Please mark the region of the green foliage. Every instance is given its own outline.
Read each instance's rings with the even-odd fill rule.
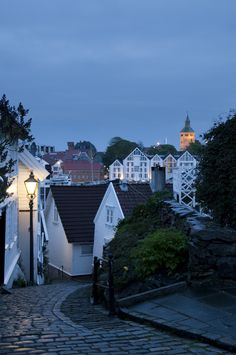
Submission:
[[[105,153],[104,156],[104,163],[106,167],[108,167],[117,159],[122,161],[127,155],[131,153],[131,151],[135,149],[138,145],[137,143],[126,140],[119,137],[115,137],[111,139],[110,144],[107,148]]]
[[[154,232],[161,223],[161,208],[164,200],[168,199],[170,195],[169,191],[155,193],[145,205],[140,205],[135,208],[131,217],[123,220],[119,223],[115,237],[109,244],[109,249],[112,253],[114,258],[114,277],[116,285],[116,288],[121,289],[130,282],[137,280],[138,276],[135,266],[135,260],[131,256],[132,250],[137,246],[139,241],[145,238],[149,234]]]
[[[176,154],[177,152],[176,148],[172,145],[166,144],[162,144],[157,146],[152,146],[146,149],[146,153],[150,155],[154,155],[158,154],[163,155],[172,154]]]
[[[197,199],[203,207],[207,208],[212,214],[214,219],[223,225],[227,225],[236,228],[236,145],[236,114],[229,116],[225,122],[221,121],[217,122],[204,136],[206,143],[203,147],[199,167],[199,172],[196,184],[197,192]]]
[[[179,231],[178,230],[169,228],[170,229],[160,229],[150,234],[144,239],[140,241],[136,247],[132,251],[131,255],[135,262],[135,269],[137,273],[139,279],[142,279],[157,272],[163,271],[171,274],[177,270],[181,266],[186,262],[187,254],[187,241],[186,236]]]
[[[22,288],[27,286],[26,280],[21,277],[19,277],[15,280],[14,280],[13,284],[13,288]]]
[[[15,145],[17,146],[19,140],[24,141],[31,141],[32,137],[30,134],[31,119],[25,121],[25,117],[28,115],[28,110],[24,109],[23,105],[20,103],[17,108],[10,106],[9,102],[4,94],[1,100],[0,98],[0,163],[2,163],[0,170],[0,202],[4,200],[8,196],[7,192],[7,188],[10,186],[11,182],[8,176],[12,171],[14,165],[14,161],[12,159],[8,159],[8,149],[13,147]],[[22,148],[18,146],[18,150]]]
[[[190,143],[188,147],[187,146],[187,150],[190,154],[194,155],[201,156],[202,151],[203,147],[204,146],[200,143],[201,142],[197,140],[193,143]]]

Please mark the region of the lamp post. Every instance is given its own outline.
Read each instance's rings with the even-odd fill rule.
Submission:
[[[36,196],[36,191],[38,182],[37,181],[34,176],[33,172],[31,170],[29,178],[24,181],[27,193],[27,196],[29,200],[30,218],[30,224],[29,228],[30,236],[30,283],[33,284],[34,282],[34,248],[33,229],[33,201]]]

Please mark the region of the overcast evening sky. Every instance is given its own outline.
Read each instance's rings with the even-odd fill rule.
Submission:
[[[0,33],[0,96],[5,93],[11,104],[17,105],[20,101],[30,110],[30,115],[33,119],[32,131],[37,143],[55,145],[57,150],[66,148],[66,141],[90,140],[100,150],[104,150],[112,137],[119,136],[135,141],[142,141],[146,147],[158,142],[163,143],[166,138],[178,148],[179,144],[179,132],[182,127],[188,110],[192,126],[198,135],[208,130],[220,115],[224,115],[236,107],[236,0],[43,0],[39,1],[25,0],[1,0]]]

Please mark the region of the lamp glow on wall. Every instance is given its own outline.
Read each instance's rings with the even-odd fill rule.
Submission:
[[[29,200],[30,218],[30,225],[29,229],[30,235],[30,283],[34,285],[34,248],[33,229],[33,201],[36,196],[37,187],[38,183],[34,176],[33,171],[31,171],[30,174],[29,178],[24,181],[27,193],[27,196]]]

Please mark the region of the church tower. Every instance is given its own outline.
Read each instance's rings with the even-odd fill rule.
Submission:
[[[190,143],[194,143],[195,141],[195,133],[193,129],[191,128],[190,124],[190,120],[188,114],[185,121],[185,125],[183,129],[181,130],[180,135],[180,150],[182,151],[186,150]]]

